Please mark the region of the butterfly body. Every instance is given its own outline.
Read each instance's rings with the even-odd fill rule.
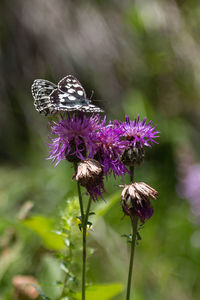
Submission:
[[[49,81],[41,79],[37,79],[33,82],[32,89],[32,94],[34,98],[34,103],[36,110],[40,112],[41,114],[45,114],[46,116],[58,113],[74,111],[90,112],[94,113],[95,112],[103,112],[103,110],[96,106],[91,103],[91,100],[87,99],[85,91],[80,82],[72,75],[68,75],[59,81],[57,85]]]

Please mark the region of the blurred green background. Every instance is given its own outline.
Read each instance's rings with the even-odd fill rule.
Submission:
[[[159,144],[147,149],[145,162],[135,173],[136,180],[145,182],[159,191],[159,199],[154,202],[155,213],[140,232],[142,239],[137,245],[134,266],[132,300],[193,300],[200,299],[200,233],[198,213],[198,206],[200,212],[200,197],[196,202],[195,215],[191,200],[184,197],[182,182],[189,165],[198,163],[200,141],[199,137],[200,121],[200,2],[193,0],[178,0],[166,1],[158,0],[112,1],[100,0],[69,1],[43,0],[0,0],[0,138],[1,142],[0,155],[0,300],[14,299],[14,290],[11,279],[16,275],[32,275],[37,279],[45,293],[54,300],[59,296],[61,289],[56,282],[64,279],[64,274],[60,266],[60,260],[55,256],[55,252],[62,248],[62,242],[54,232],[60,226],[60,216],[67,211],[66,201],[76,195],[76,184],[72,180],[73,169],[69,163],[63,162],[55,168],[46,158],[48,154],[48,132],[47,119],[36,112],[30,90],[33,79],[42,78],[56,82],[67,74],[72,74],[79,79],[85,88],[89,97],[94,89],[94,99],[104,99],[97,104],[105,110],[108,119],[122,119],[127,113],[132,120],[138,115],[154,122],[160,132]],[[96,212],[93,222],[94,231],[89,234],[88,241],[91,251],[89,259],[88,282],[93,284],[118,283],[123,286],[121,293],[111,299],[124,299],[129,257],[129,246],[121,235],[130,233],[130,220],[123,215],[120,205],[120,190],[118,186],[123,181],[110,179],[106,184],[105,204],[102,200],[92,206],[92,210]],[[75,245],[80,245],[80,232],[74,223],[72,240]],[[101,291],[96,299],[104,300]]]

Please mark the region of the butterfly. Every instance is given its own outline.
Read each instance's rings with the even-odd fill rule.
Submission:
[[[49,81],[41,79],[36,79],[33,83],[31,89],[34,100],[34,105],[37,111],[42,114],[46,116],[64,112],[76,111],[96,113],[97,112],[103,112],[102,109],[92,104],[91,100],[87,99],[86,93],[80,82],[72,75],[68,75],[59,81],[57,85]]]

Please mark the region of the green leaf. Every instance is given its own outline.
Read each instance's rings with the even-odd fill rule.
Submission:
[[[45,247],[51,250],[57,250],[55,251],[61,250],[64,246],[64,242],[62,237],[53,232],[54,228],[54,223],[53,219],[39,215],[36,215],[32,217],[23,221],[22,223],[28,228],[32,230],[38,234],[42,239],[43,243]]]
[[[50,298],[45,295],[37,285],[33,284],[32,284],[38,292],[40,296],[43,300],[52,300]]]
[[[123,288],[124,287],[120,284],[116,283],[115,284],[101,285],[94,285],[86,289],[86,299],[89,300],[99,299],[99,295],[101,295],[101,300],[109,300],[111,299],[118,294],[122,292]],[[81,300],[81,293],[77,293],[76,295],[75,293],[75,299],[80,300]]]

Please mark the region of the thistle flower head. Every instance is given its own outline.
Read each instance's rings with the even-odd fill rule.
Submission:
[[[125,118],[125,122],[123,122],[115,121],[115,125],[119,127],[120,127],[123,132],[123,137],[127,142],[127,146],[123,153],[121,159],[124,164],[130,166],[140,165],[143,162],[145,154],[144,150],[144,146],[151,147],[152,142],[153,143],[157,143],[154,139],[158,137],[159,132],[155,130],[155,125],[154,127],[152,121],[146,124],[146,118],[144,118],[142,122],[139,119],[139,114],[138,116],[134,121],[130,121],[129,117],[127,115]]]
[[[80,162],[77,167],[77,171],[75,176],[77,181],[79,181],[82,186],[86,186],[88,184],[95,182],[97,177],[101,175],[102,173],[102,168],[99,162],[93,159],[87,159],[85,160]]]
[[[154,199],[158,197],[158,195],[157,191],[152,188],[148,185],[143,182],[136,182],[129,185],[126,185],[123,190],[121,195],[122,201],[121,203],[124,213],[132,218],[135,216],[139,217],[141,222],[144,223],[146,219],[150,219],[153,214],[153,208],[151,205],[151,199]]]
[[[151,147],[152,142],[153,143],[159,143],[154,139],[158,138],[159,131],[156,131],[155,126],[153,126],[153,121],[149,121],[146,125],[146,118],[144,118],[141,122],[139,119],[139,114],[138,116],[134,121],[130,121],[129,117],[127,115],[125,118],[125,122],[118,122],[117,120],[116,124],[122,128],[124,137],[128,142],[128,146],[137,147],[139,147],[138,146],[142,148],[144,146]]]
[[[81,185],[85,187],[87,191],[90,195],[93,200],[96,201],[99,195],[102,199],[102,193],[105,192],[103,181],[103,173],[102,168],[99,162],[93,159],[86,159],[78,164],[76,174],[75,176],[77,181],[80,182]]]
[[[122,127],[118,127],[114,126],[111,122],[106,126],[102,127],[100,131],[99,130],[97,136],[97,140],[98,148],[95,157],[102,165],[103,167],[103,171],[106,176],[109,174],[113,173],[114,176],[121,176],[128,171],[124,165],[120,160],[120,157],[123,151],[127,146],[127,141],[126,141],[122,139],[123,131],[121,128]]]
[[[68,115],[67,119],[62,119],[57,122],[50,122],[52,136],[51,143],[48,144],[51,150],[48,158],[57,164],[62,160],[68,159],[70,161],[76,162],[82,160],[89,157],[93,157],[96,149],[95,138],[95,134],[97,130],[99,130],[104,122],[100,122],[100,115],[95,115],[88,117],[83,114],[78,114],[80,115],[73,114],[72,118]]]

